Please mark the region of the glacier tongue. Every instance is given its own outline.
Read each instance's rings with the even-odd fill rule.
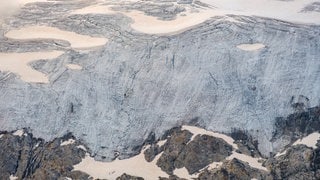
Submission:
[[[285,116],[293,111],[292,104],[303,103],[305,107],[318,105],[320,101],[320,33],[319,26],[297,25],[272,19],[240,16],[229,16],[237,21],[228,21],[221,17],[216,17],[185,32],[170,36],[146,35],[133,30],[128,25],[129,19],[121,14],[107,15],[71,15],[65,18],[62,11],[49,11],[56,14],[56,18],[40,17],[44,10],[31,15],[44,24],[85,35],[92,34],[100,37],[105,36],[109,41],[104,47],[91,52],[76,51],[63,47],[60,42],[53,40],[39,41],[40,45],[34,42],[20,42],[0,37],[0,51],[31,51],[35,44],[45,50],[65,50],[65,54],[52,61],[42,60],[30,63],[31,67],[48,75],[51,84],[30,84],[20,80],[18,76],[4,72],[0,72],[0,123],[3,130],[11,130],[26,127],[30,127],[36,137],[51,139],[71,131],[78,137],[84,140],[97,156],[97,158],[106,157],[106,160],[111,160],[115,151],[121,151],[122,158],[134,155],[139,151],[136,147],[140,146],[150,133],[154,132],[158,135],[174,126],[188,123],[195,120],[209,130],[228,132],[234,127],[247,130],[259,140],[259,149],[266,154],[274,149],[270,141],[272,134],[274,121],[277,116]],[[22,23],[16,19],[11,21],[13,27],[18,26],[36,24],[28,16],[24,17],[20,14],[15,18],[25,18]],[[263,44],[264,48],[248,52],[236,47],[242,44]],[[76,64],[83,68],[76,71],[65,67],[69,64]],[[59,3],[51,7],[54,9],[59,7]]]

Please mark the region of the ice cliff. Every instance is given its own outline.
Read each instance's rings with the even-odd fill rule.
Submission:
[[[320,26],[291,23],[275,19],[252,16],[216,16],[185,31],[169,35],[153,35],[139,32],[131,27],[132,19],[123,13],[107,14],[72,14],[73,11],[89,6],[90,2],[58,1],[28,4],[18,13],[9,19],[2,25],[0,37],[0,53],[16,53],[59,50],[65,53],[52,60],[42,59],[29,63],[32,68],[48,76],[49,83],[30,83],[23,81],[16,73],[0,70],[0,120],[1,130],[14,130],[18,128],[30,128],[35,136],[50,140],[70,132],[85,142],[99,160],[102,156],[109,160],[113,159],[115,150],[120,152],[122,159],[138,152],[139,148],[152,131],[159,136],[166,130],[178,125],[195,123],[207,129],[222,132],[230,132],[233,127],[246,130],[259,141],[259,150],[265,154],[283,146],[282,142],[270,143],[276,117],[288,115],[294,111],[318,105],[320,100]],[[85,35],[109,39],[105,45],[89,50],[73,49],[67,41],[54,39],[18,40],[4,36],[8,31],[34,25],[48,26]],[[172,9],[170,17],[175,18],[177,13],[183,13],[183,9]],[[75,64],[82,68],[76,69],[68,68],[67,64]],[[140,6],[132,6],[146,14],[148,9],[140,9]],[[160,16],[156,12],[151,16]]]

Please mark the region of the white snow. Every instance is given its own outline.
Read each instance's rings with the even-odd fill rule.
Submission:
[[[53,2],[55,1],[41,0],[18,0],[18,2],[20,6],[24,6],[25,4],[39,2]]]
[[[14,13],[16,11],[20,8],[24,6],[26,4],[34,2],[45,2],[48,0],[4,0],[0,1],[0,17],[7,16]]]
[[[22,137],[24,134],[24,130],[22,129],[20,130],[18,130],[13,133],[14,136],[17,136]]]
[[[303,144],[307,146],[315,149],[316,147],[317,149],[316,143],[317,145],[317,142],[320,138],[320,134],[317,132],[315,132],[301,139],[296,141],[293,145]]]
[[[287,152],[287,150],[285,150],[285,151],[277,153],[275,156],[275,157],[279,157],[286,154]]]
[[[198,176],[196,174],[192,175],[190,175],[188,171],[184,166],[183,168],[177,169],[174,170],[173,174],[181,178],[188,179],[197,178]]]
[[[238,149],[238,145],[234,143],[234,139],[228,136],[223,134],[210,131],[208,131],[204,129],[193,126],[188,126],[184,125],[183,127],[182,125],[182,130],[187,130],[194,134],[193,135],[190,141],[191,141],[198,135],[207,135],[223,139],[225,141],[229,144],[235,149]]]
[[[34,148],[35,148],[39,147],[40,143],[39,141],[35,146]]]
[[[75,70],[82,70],[82,66],[75,64],[68,64],[66,65],[68,69]]]
[[[167,142],[166,138],[165,140],[160,141],[156,144],[160,147],[162,146]]]
[[[255,43],[257,44],[241,44],[236,47],[238,48],[245,51],[254,51],[259,50],[265,47],[265,45],[260,43]]]
[[[31,68],[28,64],[33,61],[43,59],[52,59],[56,58],[64,53],[65,52],[59,51],[52,51],[50,52],[37,52],[15,53],[0,53],[0,70],[3,71],[9,71],[14,73],[20,75],[22,80],[26,82],[43,83],[47,83],[49,82],[48,77],[44,74]]]
[[[145,179],[158,179],[159,176],[164,177],[168,177],[168,175],[159,168],[156,163],[161,154],[157,155],[155,159],[151,162],[147,162],[144,157],[144,151],[143,151],[138,155],[128,159],[120,160],[116,159],[115,161],[109,162],[102,162],[96,161],[91,157],[87,154],[85,158],[78,164],[74,166],[74,170],[82,171],[88,174],[94,178],[107,179],[115,179],[125,173],[135,176],[143,177]],[[146,149],[150,146],[148,146],[143,149]]]
[[[72,144],[76,143],[75,142],[75,140],[74,139],[70,139],[66,141],[65,141],[60,144],[60,146],[64,146]]]
[[[262,165],[263,164],[258,161],[263,159],[259,158],[254,158],[248,155],[238,153],[234,151],[232,155],[228,157],[227,156],[227,160],[233,160],[231,159],[235,158],[248,163],[251,167],[265,171],[269,171],[268,170],[267,168],[262,166]]]
[[[211,163],[211,164],[207,166],[208,170],[216,169],[221,167],[223,163],[224,162],[215,162]]]
[[[105,45],[108,41],[106,38],[101,38],[93,37],[85,35],[78,34],[74,32],[61,30],[57,28],[44,26],[29,26],[31,27],[26,27],[19,29],[10,31],[4,34],[8,38],[19,40],[23,40],[44,39],[58,39],[68,41],[71,45],[72,48],[77,49],[82,49],[93,48]]]
[[[82,9],[75,10],[72,14],[111,14],[120,13],[129,17],[133,19],[134,22],[131,25],[132,28],[140,32],[151,34],[174,34],[182,32],[209,19],[210,17],[225,15],[222,13],[217,11],[213,11],[209,9],[199,10],[199,12],[191,12],[189,9],[187,12],[183,12],[184,16],[177,16],[177,18],[173,20],[168,21],[160,20],[156,17],[145,15],[144,12],[134,10],[134,11],[125,12],[115,11],[109,8],[113,6],[101,5],[95,5],[93,6],[89,6]]]
[[[1,134],[0,137],[0,139],[5,135]]]
[[[19,178],[15,176],[13,176],[15,175],[10,175],[9,180],[17,180]]]
[[[85,151],[87,151],[87,150],[83,145],[79,145],[76,147]]]
[[[320,13],[313,12],[304,13],[300,11],[306,6],[315,0],[284,1],[274,0],[207,0],[200,0],[212,6],[214,8],[207,8],[197,9],[197,13],[189,7],[186,7],[186,11],[177,16],[175,19],[168,21],[160,20],[156,17],[145,15],[144,12],[134,10],[132,11],[121,12],[110,9],[111,5],[105,5],[97,4],[73,11],[72,14],[111,14],[120,13],[133,19],[131,26],[134,29],[141,32],[151,34],[174,34],[182,32],[193,27],[194,26],[204,22],[210,18],[219,16],[236,15],[257,16],[271,18],[288,21],[296,23],[320,24]],[[231,21],[236,22],[235,20],[231,18]]]
[[[300,11],[306,6],[313,2],[317,2],[314,0],[293,0],[289,1],[271,0],[201,0],[201,2],[207,3],[214,7],[213,11],[224,10],[226,14],[256,16],[271,18],[297,23],[316,24],[320,24],[320,13],[313,12],[304,13]]]

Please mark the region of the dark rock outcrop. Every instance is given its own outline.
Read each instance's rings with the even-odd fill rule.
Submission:
[[[90,177],[84,173],[75,171],[71,172],[73,168],[73,165],[80,163],[86,152],[83,149],[76,147],[81,144],[70,134],[65,135],[64,137],[55,139],[50,142],[45,142],[44,140],[35,138],[25,129],[24,132],[16,136],[13,132],[5,132],[1,133],[0,150],[0,179],[8,179],[12,175],[21,179],[56,179],[64,177],[68,177],[76,179],[87,179]],[[75,142],[68,144],[62,145],[61,142],[71,139]]]
[[[217,180],[215,179],[222,180],[228,180],[232,179],[237,180],[249,180],[253,178],[260,179],[266,179],[266,172],[260,171],[262,170],[255,169],[251,167],[245,163],[237,159],[232,159],[231,161],[227,161],[223,164],[221,168],[210,171],[206,170],[199,175],[198,179],[201,180]]]
[[[287,117],[280,117],[276,119],[275,126],[275,132],[274,130],[272,141],[273,141],[280,138],[280,137],[285,136],[290,137],[291,142],[293,142],[297,140],[298,139],[320,130],[320,108],[318,105],[317,107],[309,108],[304,111],[300,112],[301,111],[292,114]]]
[[[251,135],[246,131],[238,129],[233,129],[230,135],[235,141],[234,143],[238,145],[239,149],[238,152],[241,153],[252,156],[253,157],[261,157],[261,155],[258,149],[258,141],[253,139]]]
[[[176,168],[180,168],[185,167],[188,171],[191,175],[192,174],[204,168],[213,162],[218,162],[224,160],[227,156],[231,155],[232,150],[232,146],[227,143],[223,140],[222,139],[206,135],[197,135],[194,139],[194,140],[187,144],[184,150],[180,153],[175,162],[175,166]]]
[[[317,162],[318,157],[319,147],[315,150],[304,145],[296,145],[298,146],[293,146],[286,150],[285,154],[279,157],[271,158],[266,162],[266,166],[271,170],[271,174],[274,179],[319,179],[320,176],[319,171],[319,162]]]
[[[169,174],[173,174],[174,169],[179,168],[186,168],[190,174],[192,174],[202,169],[213,162],[218,162],[224,159],[231,154],[232,149],[231,145],[228,144],[222,139],[206,135],[198,135],[191,140],[192,135],[189,131],[183,130],[179,128],[175,128],[168,135],[167,141],[164,146],[160,148],[160,147],[156,145],[152,145],[149,149],[145,151],[146,159],[149,161],[162,151],[163,154],[160,157],[157,162],[157,164],[161,169]]]
[[[143,178],[129,175],[128,174],[124,174],[122,175],[115,180],[145,180]]]
[[[169,174],[173,174],[172,173],[175,168],[175,161],[184,149],[187,144],[190,140],[193,134],[188,131],[183,130],[182,132],[180,128],[178,129],[174,129],[172,133],[172,134],[169,135],[166,145],[164,148],[164,152],[163,153],[157,162],[157,164],[161,169]]]

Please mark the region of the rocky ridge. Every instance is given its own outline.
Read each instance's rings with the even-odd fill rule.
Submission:
[[[159,179],[197,179],[201,180],[208,179],[298,179],[319,179],[320,175],[320,152],[319,139],[312,140],[318,142],[311,146],[308,144],[298,144],[293,141],[285,148],[280,152],[273,154],[269,157],[263,157],[255,146],[256,143],[249,133],[241,130],[235,130],[228,136],[221,134],[211,132],[195,126],[184,126],[173,128],[167,131],[161,138],[157,139],[151,134],[140,149],[145,161],[150,163],[156,161],[155,165],[167,174],[167,177],[159,177]],[[92,152],[83,142],[78,140],[70,133],[62,137],[49,142],[42,139],[36,138],[27,129],[8,132],[0,132],[0,179],[6,179],[13,177],[20,179],[61,179],[65,178],[78,179],[96,179],[94,174],[90,174],[87,168],[94,168],[94,164],[85,165],[83,171],[75,169],[76,165],[83,163],[83,159]],[[144,171],[138,172],[133,176],[126,173],[112,172],[120,175],[114,179],[124,180],[131,180],[148,179]],[[298,120],[300,116],[297,113],[289,116],[289,118],[296,117],[290,120]],[[102,168],[106,176],[110,170]],[[313,117],[309,118],[302,121],[309,122]],[[308,134],[302,134],[300,137],[308,136]],[[312,133],[320,131],[315,129]],[[123,170],[126,165],[124,161]],[[300,112],[301,115],[306,112]],[[319,121],[319,113],[317,117]]]

